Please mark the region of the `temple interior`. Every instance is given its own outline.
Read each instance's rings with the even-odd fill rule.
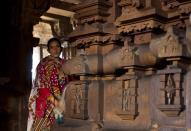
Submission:
[[[2,28],[1,39],[0,58],[1,62],[0,67],[0,131],[27,131],[28,105],[28,100],[35,74],[35,70],[38,63],[41,59],[48,55],[46,45],[49,38],[55,37],[61,39],[63,50],[60,56],[68,61],[64,66],[64,70],[67,75],[75,75],[80,79],[67,85],[66,96],[66,110],[64,116],[64,124],[54,127],[53,131],[191,131],[191,0],[26,0],[7,0],[3,2],[1,9],[2,15],[1,21]]]

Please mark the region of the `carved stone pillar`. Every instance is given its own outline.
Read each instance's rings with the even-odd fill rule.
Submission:
[[[109,9],[112,7],[112,3],[110,1],[102,0],[88,0],[86,1],[73,7],[72,10],[77,13],[74,16],[77,21],[77,26],[75,30],[71,33],[68,35],[71,46],[77,48],[77,57],[70,61],[68,61],[69,65],[70,65],[74,66],[70,63],[76,63],[73,70],[69,69],[70,71],[71,72],[65,71],[68,73],[73,73],[73,74],[81,76],[80,78],[81,82],[88,79],[99,77],[100,74],[103,74],[104,67],[103,62],[103,54],[107,53],[113,49],[115,45],[112,43],[118,43],[114,41],[116,36],[113,32],[113,23],[112,26],[111,26],[107,24],[107,20],[110,15]],[[103,110],[104,106],[103,104],[104,92],[103,88],[99,87],[98,87],[96,91],[97,91],[97,95],[96,97],[98,98],[95,105],[95,112],[97,116],[91,118],[95,121],[100,121],[100,123],[103,119]],[[84,119],[88,117],[87,116],[83,117],[80,118]],[[98,79],[96,83],[100,83]]]
[[[137,54],[135,52],[136,50],[137,49],[130,45],[129,39],[126,39],[124,43],[124,47],[121,50],[121,59],[122,67],[125,71],[125,74],[117,79],[124,81],[123,82],[121,89],[121,100],[122,106],[121,104],[121,109],[117,114],[121,119],[126,120],[134,120],[138,114],[138,103],[137,99],[138,95],[137,93],[138,85],[138,78],[143,72],[143,70],[140,64],[139,58]]]

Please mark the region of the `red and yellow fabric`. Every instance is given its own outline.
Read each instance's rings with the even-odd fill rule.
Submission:
[[[35,83],[33,87],[32,88],[31,93],[29,99],[29,106],[28,104],[29,110],[28,127],[27,131],[31,131],[33,123],[38,123],[37,120],[41,119],[45,119],[43,118],[48,117],[42,127],[47,127],[47,128],[52,124],[54,123],[54,115],[52,111],[55,105],[54,100],[59,98],[61,95],[64,89],[64,87],[68,80],[68,78],[66,77],[59,78],[59,74],[62,67],[62,65],[64,62],[64,60],[60,59],[53,59],[52,57],[48,56],[47,57],[41,60],[37,67],[37,73]]]

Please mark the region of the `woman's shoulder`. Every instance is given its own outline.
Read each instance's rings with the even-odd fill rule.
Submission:
[[[49,62],[49,59],[47,55],[46,57],[42,58],[38,64],[38,66],[45,64],[48,60]]]
[[[45,56],[47,57],[42,58],[40,62],[41,63],[42,63],[46,62],[50,60],[49,56]]]

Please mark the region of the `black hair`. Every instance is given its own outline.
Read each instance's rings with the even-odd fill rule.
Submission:
[[[61,41],[57,38],[54,37],[54,38],[49,39],[47,44],[48,50],[49,50],[51,42],[55,41],[59,44],[60,48],[62,48],[61,45]]]

